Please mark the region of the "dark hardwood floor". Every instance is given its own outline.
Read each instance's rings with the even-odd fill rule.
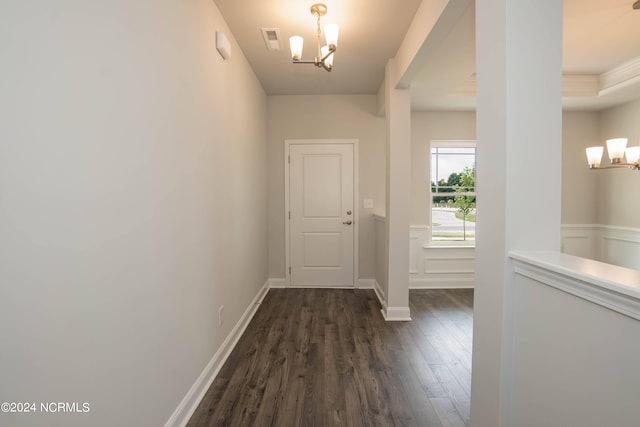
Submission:
[[[189,422],[188,427],[205,426],[279,426],[469,426],[473,290],[419,290],[410,292],[411,322],[384,322],[378,300],[372,290],[271,289],[245,332]]]

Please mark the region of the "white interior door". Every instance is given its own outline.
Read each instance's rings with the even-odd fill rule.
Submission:
[[[290,250],[290,284],[296,286],[354,286],[354,148],[353,144],[328,144],[290,144],[289,149],[289,202],[290,218],[289,222]]]

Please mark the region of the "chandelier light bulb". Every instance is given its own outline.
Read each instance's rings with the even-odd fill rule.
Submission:
[[[334,45],[332,46],[337,47],[338,43],[339,26],[336,24],[329,24],[324,27],[324,32],[326,43],[329,46]]]
[[[323,62],[330,68],[334,67],[333,66],[333,58],[334,56],[332,52],[328,57],[327,54],[329,54],[329,47],[325,45],[326,46],[322,46],[321,50],[321,54],[323,58],[326,56],[326,58]]]
[[[619,163],[624,156],[627,143],[627,138],[613,138],[615,139],[610,139],[606,141],[608,154],[612,164]]]
[[[632,163],[634,164],[639,162],[640,158],[640,146],[632,146],[634,147],[630,147],[625,150],[625,154],[627,163]]]
[[[303,37],[295,35],[289,38],[290,44],[291,56],[294,61],[298,61],[301,60],[303,47],[303,41],[304,43]]]
[[[588,162],[590,168],[597,168],[600,166],[604,148],[601,146],[593,146],[595,147],[590,147],[586,149],[586,153]]]

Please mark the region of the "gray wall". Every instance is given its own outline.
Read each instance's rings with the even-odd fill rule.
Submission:
[[[621,169],[619,170],[599,171],[597,179],[597,223],[623,227],[640,228],[640,217],[638,213],[640,209],[640,172]],[[640,142],[640,99],[605,111],[600,114],[599,145],[604,145],[607,139],[622,137],[629,138],[628,146],[637,146]],[[603,164],[609,164],[605,149]]]
[[[584,148],[595,145],[606,145],[606,140],[617,137],[629,138],[628,146],[640,144],[640,100],[633,102],[599,112],[564,112],[563,117],[563,145],[562,220],[563,224],[597,224],[618,227],[640,228],[640,219],[637,214],[640,207],[640,173],[625,169],[590,171],[587,165]],[[602,166],[610,165],[605,149]]]
[[[599,115],[595,112],[563,112],[562,179],[562,224],[596,224],[596,195],[595,191],[598,172],[589,169],[586,161],[585,148],[590,146],[601,145],[598,139]]]
[[[267,279],[267,97],[212,1],[160,2],[150,0],[98,2],[5,0],[0,15],[0,121],[0,322],[3,338],[0,353],[0,401],[89,402],[89,414],[0,414],[1,425],[126,426],[160,426],[166,422]],[[215,30],[225,30],[232,43],[232,59],[224,62],[214,48]],[[218,327],[218,306],[225,305],[225,324]]]
[[[269,177],[268,181],[269,203],[269,277],[281,279],[285,277],[284,166],[284,140],[289,139],[330,139],[359,138],[359,204],[360,208],[359,229],[359,277],[365,279],[374,279],[374,225],[372,212],[384,211],[385,171],[384,149],[385,139],[385,119],[375,115],[377,98],[373,95],[322,95],[320,96],[269,96],[268,101],[269,123],[268,137],[269,151]],[[367,198],[374,199],[374,209],[364,209],[362,201]]]
[[[430,169],[430,141],[435,140],[476,140],[475,125],[475,112],[412,112],[412,131],[411,136],[412,140],[411,187],[411,225],[424,225],[430,223],[429,203]]]

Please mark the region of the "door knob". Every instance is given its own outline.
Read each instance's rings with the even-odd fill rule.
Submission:
[[[348,220],[344,222],[342,223],[346,225],[351,225],[352,223],[352,221],[350,220]]]

